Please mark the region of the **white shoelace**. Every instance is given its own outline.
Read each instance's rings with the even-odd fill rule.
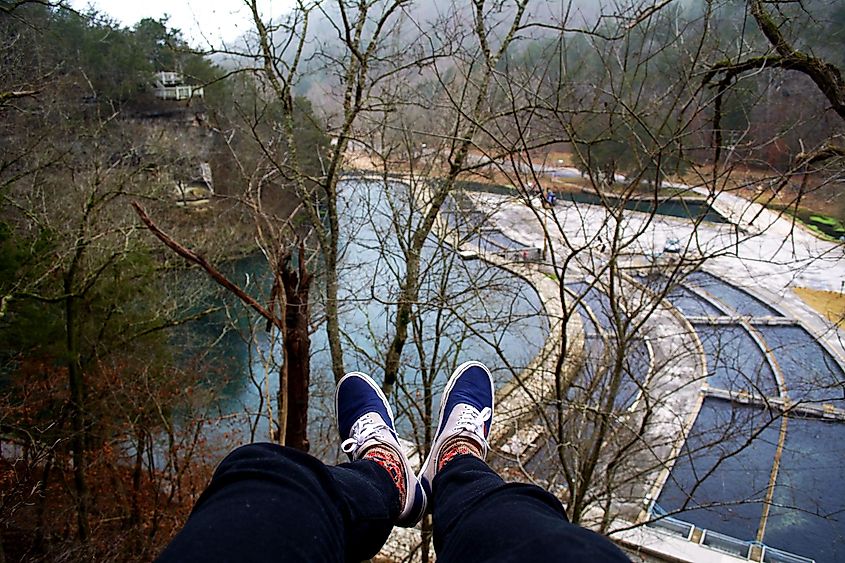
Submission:
[[[461,411],[455,424],[455,428],[467,431],[478,437],[482,442],[484,447],[489,447],[484,434],[483,426],[486,421],[490,420],[492,413],[490,408],[486,407],[479,412],[473,407],[466,405]]]
[[[348,454],[355,452],[362,445],[377,435],[381,430],[389,428],[380,417],[371,413],[368,413],[357,420],[353,425],[351,429],[351,436],[342,442],[341,447],[342,451]]]

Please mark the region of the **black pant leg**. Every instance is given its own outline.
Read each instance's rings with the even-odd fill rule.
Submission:
[[[569,523],[561,504],[553,495],[534,485],[504,482],[485,462],[473,456],[459,456],[446,465],[436,476],[433,483],[433,525],[434,545],[439,563],[462,562],[525,562],[544,561],[567,562],[628,562],[628,558],[608,539],[587,529]]]
[[[315,458],[299,451],[270,444],[254,444],[239,448],[226,457],[215,472],[211,482],[198,501],[184,527],[160,556],[159,561],[245,562],[254,561],[292,561],[315,562],[359,561],[374,556],[386,540],[399,513],[399,494],[387,472],[373,462],[365,460],[329,467]]]

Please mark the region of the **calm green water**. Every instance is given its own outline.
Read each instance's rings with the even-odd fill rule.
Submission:
[[[704,201],[674,197],[670,199],[660,199],[656,201],[649,199],[620,198],[608,195],[601,198],[597,194],[585,191],[563,192],[557,193],[558,200],[590,205],[607,206],[614,208],[621,206],[628,210],[696,220],[700,220],[716,223],[727,223],[727,220]],[[512,188],[505,186],[485,184],[474,182],[462,182],[461,185],[464,189],[504,195],[513,195],[517,192]]]

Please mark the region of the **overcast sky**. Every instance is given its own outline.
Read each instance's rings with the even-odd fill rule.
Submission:
[[[181,29],[184,36],[193,45],[199,47],[207,46],[209,40],[217,44],[221,39],[228,42],[241,35],[250,27],[248,11],[241,0],[70,0],[70,5],[78,10],[84,10],[91,5],[98,11],[109,15],[126,26],[131,26],[146,17],[157,19],[169,14],[169,26]],[[265,17],[267,10],[272,10],[269,15],[277,16],[288,10],[293,4],[293,0],[264,0],[259,4]]]

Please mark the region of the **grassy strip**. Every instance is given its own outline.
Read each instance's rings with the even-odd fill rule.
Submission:
[[[843,326],[843,321],[845,321],[845,294],[838,292],[799,287],[795,287],[794,292],[807,304],[839,327]]]

